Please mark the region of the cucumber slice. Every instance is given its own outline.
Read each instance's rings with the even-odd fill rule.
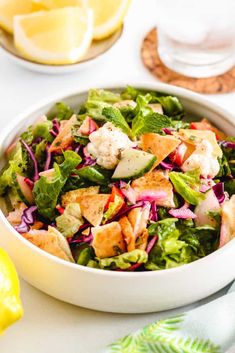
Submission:
[[[143,175],[149,171],[151,169],[155,162],[157,158],[152,154],[145,152],[141,150],[131,149],[125,149],[122,153],[120,162],[118,164],[116,168],[112,177],[112,179],[130,179],[137,178]]]
[[[18,174],[14,174],[13,178],[14,184],[14,185],[21,200],[28,205],[29,205],[33,204],[34,200],[33,194],[32,191],[28,185],[26,184],[25,179],[24,177]]]

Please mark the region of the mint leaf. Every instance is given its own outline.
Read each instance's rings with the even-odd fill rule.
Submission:
[[[132,124],[132,131],[134,136],[139,136],[143,134],[152,132],[153,133],[157,133],[161,132],[162,128],[171,127],[172,127],[172,120],[165,115],[164,115],[157,113],[150,112],[148,115],[144,116],[141,114],[139,114],[133,119]]]
[[[119,128],[125,133],[129,136],[132,136],[132,132],[128,124],[125,119],[121,113],[118,108],[112,107],[107,107],[103,109],[102,113],[106,119],[106,120],[110,122],[115,126]]]

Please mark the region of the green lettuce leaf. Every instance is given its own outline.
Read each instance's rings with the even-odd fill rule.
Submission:
[[[220,161],[220,164],[223,168],[224,173],[221,175],[221,171],[220,169],[220,173],[218,176],[225,176],[229,175],[229,170],[231,175],[235,177],[235,149],[226,147],[222,144],[221,146],[223,153],[222,161]],[[227,137],[226,140],[227,141],[235,143],[235,137]]]
[[[177,172],[171,172],[169,173],[169,177],[176,191],[183,197],[185,201],[189,203],[189,204],[196,205],[205,198],[205,195],[197,190],[199,190],[200,182],[200,173],[199,169],[185,173]]]
[[[35,183],[34,187],[33,192],[35,199],[35,203],[38,209],[38,212],[44,217],[48,219],[53,219],[55,215],[55,208],[57,204],[58,199],[62,189],[71,173],[81,161],[81,157],[76,153],[72,151],[65,151],[64,154],[64,162],[60,165],[54,162],[54,174],[53,178],[48,178],[42,175],[39,180]]]
[[[179,119],[183,117],[184,111],[183,107],[181,103],[177,97],[161,94],[157,92],[152,91],[148,91],[148,95],[150,96],[149,103],[160,103],[162,106],[164,113],[170,117],[174,117],[174,119]],[[136,101],[138,96],[141,95],[146,95],[147,91],[145,90],[140,90],[130,86],[126,86],[128,87],[123,91],[121,95],[122,99],[129,99],[134,100]]]
[[[120,94],[117,94],[109,91],[103,90],[97,90],[93,89],[89,91],[87,101],[84,106],[87,114],[97,121],[102,121],[106,120],[102,113],[103,109],[107,107],[112,107],[112,104],[121,100]]]
[[[230,179],[232,180],[228,180],[224,182],[224,186],[226,193],[227,191],[230,197],[234,194],[235,194],[235,179]]]
[[[113,269],[117,268],[124,269],[128,269],[132,264],[139,263],[146,263],[148,259],[148,255],[144,250],[136,249],[135,250],[121,254],[120,255],[108,258],[102,258],[104,259],[97,258],[100,268],[105,269],[109,269],[107,268]]]
[[[53,141],[53,137],[50,133],[50,131],[52,128],[52,122],[48,120],[43,122],[42,122],[35,125],[32,129],[33,134],[33,138],[41,137],[42,138],[49,142],[51,142]]]
[[[173,96],[162,96],[160,97],[154,97],[153,101],[161,104],[164,112],[167,115],[171,117],[175,117],[175,119],[179,119],[182,118],[182,114],[184,111],[183,107],[181,103],[177,97]]]
[[[84,167],[75,171],[75,175],[76,174],[82,179],[88,180],[89,181],[94,184],[105,185],[109,184],[111,179],[112,172],[101,167],[97,165],[93,165],[95,166],[90,166]]]
[[[88,95],[88,101],[101,101],[113,104],[114,103],[119,102],[121,99],[121,97],[119,93],[115,93],[107,90],[99,89],[90,89]]]
[[[78,203],[71,203],[66,206],[66,207],[63,214],[57,217],[56,220],[56,224],[59,231],[66,237],[72,237],[78,231],[80,227],[83,223],[83,220],[80,207]]]
[[[223,158],[218,158],[218,163],[219,161],[220,168],[219,172],[216,177],[220,178],[223,177],[231,176],[231,170],[227,159],[224,154],[222,157]]]
[[[104,115],[107,122],[108,121],[110,122],[115,126],[119,128],[126,134],[129,136],[132,136],[132,133],[130,128],[128,124],[118,108],[112,107],[107,107],[102,110],[103,117]]]
[[[88,246],[84,248],[83,248],[80,252],[78,256],[77,263],[77,264],[90,267],[98,267],[97,264],[97,263],[94,259],[94,251],[92,247]]]
[[[70,118],[74,113],[74,112],[68,105],[63,102],[59,102],[55,104],[55,105],[47,114],[47,116],[48,120],[52,120],[56,117],[58,121],[65,120],[69,120]]]
[[[218,246],[219,230],[209,226],[197,227],[196,228],[193,220],[184,220],[170,219],[171,218],[159,221],[151,225],[148,229],[150,235],[158,235],[158,240],[154,247],[150,252],[148,261],[144,268],[151,270],[154,270],[170,268],[189,263],[207,255],[215,250]]]
[[[9,161],[7,166],[1,171],[0,180],[0,195],[3,195],[6,191],[7,187],[12,187],[14,186],[13,177],[15,173],[17,173],[23,175],[27,169],[28,162],[27,159],[27,155],[24,151],[22,147],[20,142],[19,142],[14,150],[11,155],[11,157]]]

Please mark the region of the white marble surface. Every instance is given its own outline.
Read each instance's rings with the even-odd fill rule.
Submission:
[[[21,280],[22,298],[25,310],[24,318],[8,330],[0,340],[0,353],[47,353],[51,352],[62,353],[101,353],[104,349],[105,345],[123,335],[157,319],[185,309],[180,309],[169,312],[138,315],[124,315],[101,313],[84,309],[63,303],[48,296],[33,288]],[[62,76],[51,76],[30,72],[14,65],[0,52],[0,123],[1,129],[17,114],[43,98],[64,90],[80,87],[84,84],[94,87],[105,82],[114,83],[121,80],[126,84],[138,80],[154,82],[155,80],[142,65],[139,55],[141,41],[146,32],[155,24],[155,0],[134,0],[126,21],[124,35],[114,48],[105,56],[104,60],[92,66],[85,71]],[[222,95],[207,97],[233,112],[234,110],[235,93]],[[190,308],[200,304],[195,302]]]

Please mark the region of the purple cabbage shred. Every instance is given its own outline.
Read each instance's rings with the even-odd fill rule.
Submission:
[[[224,183],[222,182],[218,182],[220,183],[215,184],[212,188],[216,197],[217,197],[219,203],[223,203],[225,199],[224,187]]]
[[[17,226],[15,226],[15,229],[20,233],[24,233],[29,231],[30,227],[31,224],[32,226],[35,220],[35,213],[37,209],[37,207],[36,206],[32,206],[27,208],[23,211],[23,213],[21,219],[21,223]]]
[[[34,167],[34,173],[33,180],[36,181],[39,179],[38,165],[36,159],[32,150],[24,140],[21,140],[21,142],[27,151],[33,163]]]

